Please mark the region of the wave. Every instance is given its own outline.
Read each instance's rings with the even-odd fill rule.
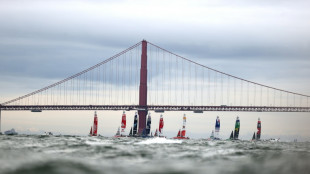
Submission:
[[[160,137],[156,137],[154,138],[150,138],[144,141],[142,141],[135,144],[180,144],[183,142],[180,140],[173,140]]]
[[[310,167],[308,164],[310,160],[310,142],[290,143],[285,142],[273,143],[268,142],[232,141],[181,140],[167,139],[158,137],[145,139],[141,138],[115,138],[75,136],[77,137],[68,136],[41,138],[38,136],[14,136],[7,138],[7,136],[0,136],[0,174],[38,173],[51,174],[58,173],[62,174],[71,173],[83,174],[116,173],[133,173],[137,174],[148,173],[181,173],[185,174],[190,173],[200,174],[209,173],[219,173],[223,174],[232,173],[309,173]]]

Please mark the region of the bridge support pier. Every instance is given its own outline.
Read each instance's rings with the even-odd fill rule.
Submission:
[[[1,129],[1,104],[0,107],[0,136],[2,134]]]
[[[144,39],[142,42],[141,67],[140,72],[140,78],[139,95],[139,106],[142,108],[147,106],[147,43]],[[139,117],[139,122],[138,135],[141,135],[143,131],[146,127],[146,122],[147,110],[140,110],[138,111]]]

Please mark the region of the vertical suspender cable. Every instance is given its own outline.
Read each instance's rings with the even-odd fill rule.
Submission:
[[[89,104],[93,104],[93,71],[95,70],[91,70],[90,73],[90,100]]]
[[[285,93],[287,94],[287,107],[289,107],[289,93]]]
[[[175,56],[176,64],[176,68],[174,72],[175,72],[175,102],[177,105],[177,76],[179,71],[178,64],[178,60],[177,56]]]
[[[254,87],[254,106],[256,106],[256,85],[254,84],[253,83]]]
[[[87,90],[86,87],[87,86],[86,83],[87,82],[86,79],[86,74],[88,73],[84,73],[83,84],[82,91],[83,95],[82,99],[83,97],[83,105],[85,105],[86,104],[85,99],[85,94]]]
[[[240,80],[241,89],[240,92],[241,90],[240,97],[240,106],[242,106],[243,90],[243,82],[244,81]]]
[[[151,56],[150,49],[152,48],[148,47],[147,46],[148,51],[146,52],[148,53],[147,58],[148,58],[147,71],[148,71],[147,76],[148,76],[147,79],[148,83],[147,81],[147,89],[148,87],[147,94],[148,92],[147,96],[148,96],[147,98],[148,102],[146,103],[150,104],[151,102],[151,93],[152,95],[151,90],[152,89],[151,82],[151,72],[152,74],[151,70],[152,72],[151,67]]]
[[[98,85],[100,85],[99,81],[100,83],[99,79],[100,81],[99,75],[100,77],[100,70],[101,66],[97,67],[97,74],[96,87],[95,85],[96,91],[96,105],[99,105],[99,101],[98,103],[99,97],[99,90],[98,90],[100,86]]]
[[[72,105],[77,103],[74,103],[74,98],[75,90],[74,86],[75,86],[74,82],[76,81],[76,77],[72,79],[71,84],[72,91],[70,90],[71,91],[70,94],[70,102]]]
[[[223,75],[221,72],[221,103],[220,103],[222,106],[223,102]]]
[[[165,70],[164,72],[165,68],[165,63],[164,56],[165,58],[164,53],[164,51],[162,51],[162,55],[163,57],[162,58],[163,62],[162,63],[163,65],[161,69],[162,71],[161,70],[162,76],[162,84],[161,82],[162,86],[162,104],[165,104],[164,99],[164,93],[165,79]]]
[[[236,97],[236,78],[234,78],[234,105],[237,106]]]
[[[159,77],[158,72],[159,74],[158,70],[158,66],[159,62],[158,64],[159,60],[159,48],[157,48],[156,53],[157,54],[156,58],[157,56],[156,61],[156,76],[157,74],[156,82],[157,80],[156,87],[156,104],[159,104],[158,100],[159,102],[158,95],[158,85],[159,81],[158,80]]]
[[[276,104],[276,90],[274,88],[274,103],[273,105],[275,108]]]
[[[103,90],[102,88],[103,92],[103,96],[101,97],[103,97],[103,101],[102,101],[105,106],[106,104],[106,72],[105,74],[106,70],[106,64],[104,64],[103,67],[103,75],[102,73],[103,79],[102,78],[103,82]]]
[[[210,75],[210,69],[208,69],[208,105],[211,105],[211,85],[210,82],[211,84]]]
[[[130,95],[129,96],[129,103],[127,103],[131,105],[132,103],[131,98],[132,92],[131,91],[132,87],[131,89],[132,77],[132,50],[130,50],[130,67],[128,68],[130,68],[129,72],[130,70],[129,74],[130,72],[130,78],[129,82],[130,80],[129,89],[128,87]]]
[[[249,97],[250,99],[249,93],[250,95],[249,90],[249,82],[247,82],[247,106],[249,106]]]
[[[261,106],[263,106],[262,103],[262,97],[263,99],[262,94],[262,86],[260,86],[261,90],[259,91],[261,91],[260,100]]]
[[[112,84],[112,80],[113,76],[112,78],[113,72],[113,60],[111,60],[111,65],[109,69],[111,70],[108,72],[112,73],[109,77],[109,103],[110,105],[112,101],[111,98],[111,94]]]
[[[121,59],[117,58],[113,60],[115,60],[115,61],[113,70],[114,68],[115,70],[115,71],[113,79],[114,83],[113,81],[112,93],[113,91],[114,95],[112,95],[112,98],[114,99],[114,103],[113,104],[117,105],[118,101],[118,91],[120,91],[119,85],[120,86],[119,84],[118,86],[118,68],[119,60]],[[127,53],[123,54],[123,56],[127,55],[125,54]]]
[[[194,65],[195,75],[195,96],[194,105],[197,105],[196,101],[197,103],[197,89],[198,91],[197,86],[197,67],[198,66]]]
[[[182,105],[184,105],[184,99],[185,101],[184,97],[185,99],[184,94],[184,70],[185,72],[184,66],[184,62],[183,61],[185,60],[181,59],[182,61],[182,96],[181,94],[182,98]]]
[[[203,89],[205,85],[205,78],[204,69],[203,68],[201,69],[202,73],[202,87],[200,84],[201,89],[200,93],[201,91],[201,104],[199,105],[203,106],[204,103],[203,102],[204,97],[203,90]]]
[[[267,88],[267,106],[269,106],[269,88]]]
[[[171,105],[172,104],[171,99],[172,99],[171,92],[171,79],[172,81],[171,76],[171,70],[172,66],[171,63],[172,57],[171,59],[171,54],[169,54],[169,67],[168,65],[169,73],[169,105]]]
[[[282,93],[284,92],[280,91],[280,107],[282,107]]]
[[[216,101],[217,93],[217,72],[215,72],[214,77],[214,106],[216,106],[216,103],[217,99]]]
[[[231,105],[229,104],[230,94],[230,77],[229,76],[225,76],[227,77],[227,105]]]
[[[188,63],[189,67],[189,71],[188,86],[188,105],[190,105],[191,101],[191,95],[190,97],[191,91],[190,85],[191,81],[191,78],[192,80],[191,75],[191,65],[189,61]]]
[[[126,103],[124,102],[125,98],[125,93],[124,95],[125,88],[124,90],[125,85],[124,87],[125,83],[124,85],[125,77],[125,70],[124,72],[125,68],[125,63],[124,62],[125,58],[123,56],[122,59],[123,60],[122,63],[122,68],[123,66],[122,73],[122,99],[123,103],[122,104]]]

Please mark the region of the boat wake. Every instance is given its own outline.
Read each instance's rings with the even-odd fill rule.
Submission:
[[[180,144],[183,142],[180,140],[173,140],[160,137],[154,137],[156,138],[151,138],[144,141],[142,141],[135,144]]]
[[[95,146],[107,145],[112,144],[110,141],[88,141],[88,139],[85,143],[88,145]]]

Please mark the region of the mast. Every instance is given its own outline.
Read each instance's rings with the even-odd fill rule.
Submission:
[[[219,136],[220,126],[220,121],[219,116],[217,116],[215,126],[215,131],[214,138],[217,138],[218,140]]]
[[[138,134],[141,135],[143,131],[146,127],[146,121],[147,111],[148,113],[146,106],[147,108],[147,41],[143,40],[142,43],[141,65],[140,74],[140,78],[139,97],[139,107],[144,108],[145,108],[144,110],[140,110],[138,111],[139,117],[139,125]]]
[[[258,119],[257,128],[257,132],[256,139],[259,140],[260,140],[261,134],[261,122],[259,117]]]
[[[234,139],[238,139],[240,128],[240,121],[238,115],[236,119],[235,128]]]

